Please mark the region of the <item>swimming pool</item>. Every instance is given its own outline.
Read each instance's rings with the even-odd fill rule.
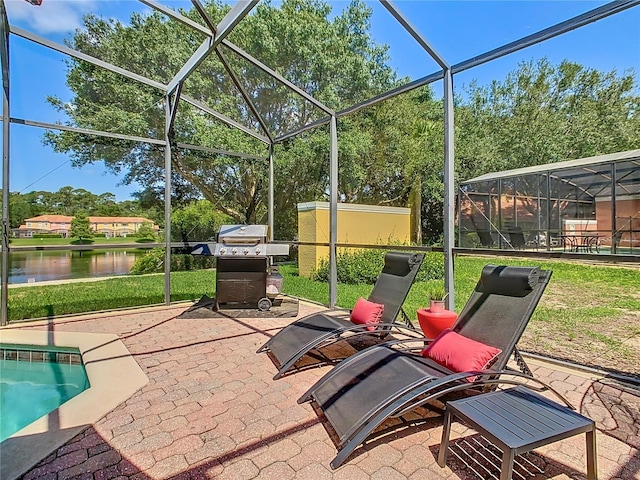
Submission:
[[[61,405],[90,387],[79,349],[43,350],[28,346],[0,344],[0,443],[4,440],[39,418],[55,410]]]
[[[0,345],[28,345],[43,351],[55,350],[61,363],[69,363],[64,355],[72,351],[80,353],[90,383],[90,387],[66,402],[52,412],[39,418],[0,443],[0,480],[16,480],[57,448],[65,444],[126,400],[148,382],[147,377],[117,335],[110,334],[63,331],[52,328],[51,320],[30,322],[29,327],[36,326],[42,329],[22,329],[18,327],[0,328]]]

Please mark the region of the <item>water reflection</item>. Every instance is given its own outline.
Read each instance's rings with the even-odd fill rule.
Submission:
[[[129,273],[131,267],[137,258],[145,254],[146,250],[138,249],[129,250],[123,249],[115,250],[77,251],[49,251],[11,252],[9,258],[9,283],[14,284],[78,278],[102,277],[116,275],[124,275]]]

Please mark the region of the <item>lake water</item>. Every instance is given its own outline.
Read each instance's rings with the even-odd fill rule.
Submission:
[[[147,250],[135,249],[128,249],[83,251],[47,251],[11,252],[9,256],[9,284],[15,284],[56,280],[126,275],[137,258],[145,254]]]

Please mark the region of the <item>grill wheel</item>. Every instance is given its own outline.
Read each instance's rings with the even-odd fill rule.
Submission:
[[[262,298],[258,301],[258,309],[261,311],[269,311],[272,305],[272,303],[270,299],[266,297]]]

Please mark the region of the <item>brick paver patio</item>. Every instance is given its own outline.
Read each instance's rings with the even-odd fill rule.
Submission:
[[[296,399],[330,367],[312,369],[272,382],[276,370],[267,356],[254,354],[257,348],[292,319],[230,318],[189,319],[175,318],[188,307],[176,306],[56,320],[46,325],[24,324],[19,328],[118,334],[149,379],[149,383],[124,403],[36,465],[23,477],[28,480],[39,478],[59,480],[129,478],[133,479],[200,478],[233,479],[464,479],[479,478],[462,460],[452,457],[444,470],[435,464],[441,435],[441,417],[430,417],[419,425],[394,426],[357,450],[342,468],[332,471],[328,466],[337,451],[321,420],[310,405],[297,405]],[[598,467],[600,479],[640,479],[640,393],[601,377],[540,362],[529,363],[536,376],[548,381],[578,406],[581,412],[597,421]],[[531,460],[545,471],[530,479],[586,479],[585,444],[582,435],[537,450]],[[465,437],[471,443],[478,435],[459,424],[454,424],[453,438]],[[319,307],[300,304],[301,316]]]

